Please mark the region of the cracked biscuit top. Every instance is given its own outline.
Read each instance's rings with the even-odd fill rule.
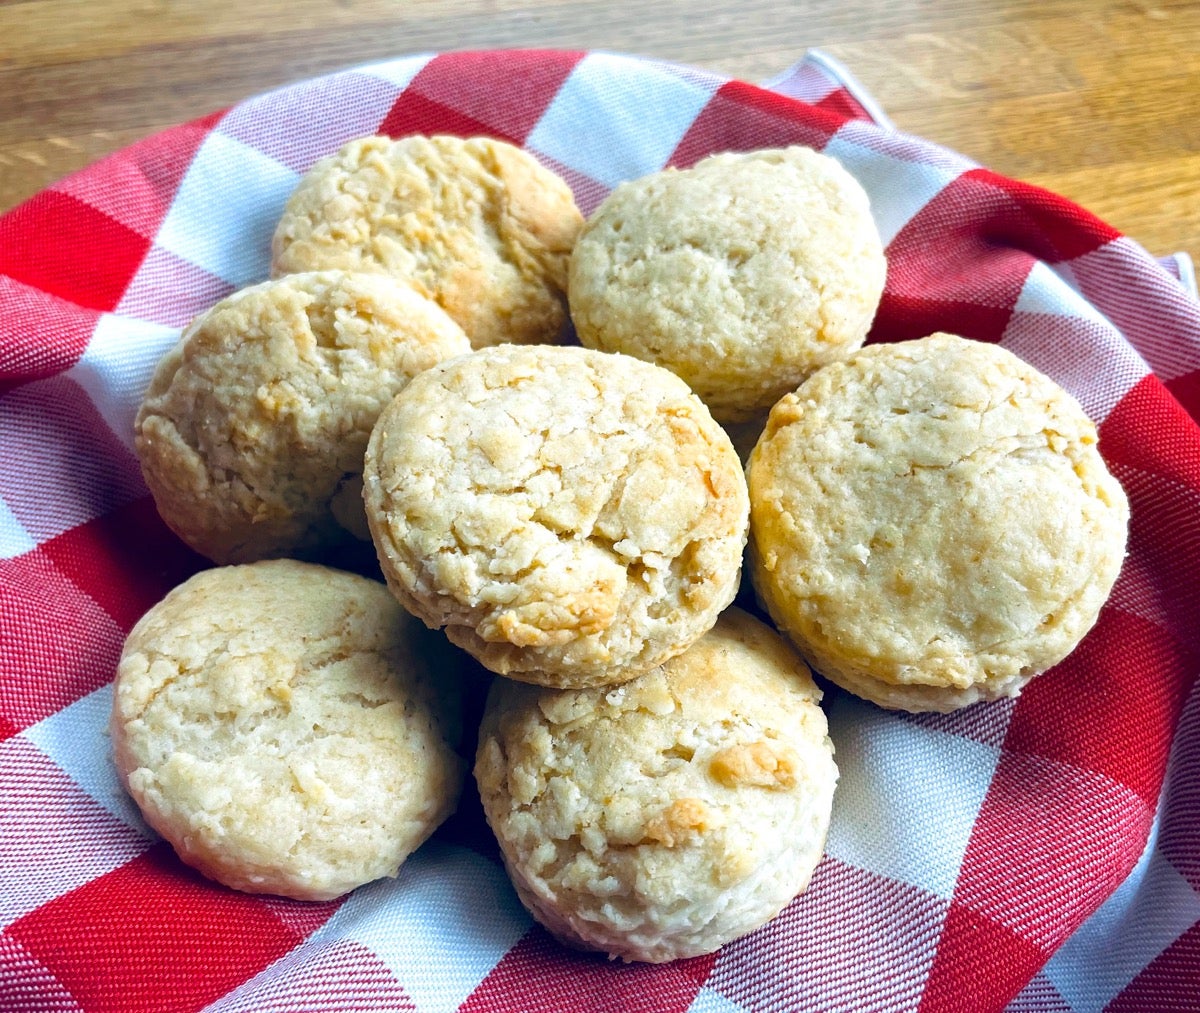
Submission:
[[[889,708],[946,711],[981,700],[1014,695],[1035,675],[1062,660],[1093,625],[1123,563],[1128,515],[1127,497],[1098,454],[1096,429],[1075,400],[1049,378],[997,346],[942,333],[915,341],[869,346],[848,361],[826,367],[776,405],[747,466],[752,505],[751,572],[756,591],[776,622],[818,671],[850,691]]]
[[[368,521],[388,584],[407,608],[499,674],[547,685],[580,687],[624,681],[682,651],[711,625],[736,592],[749,515],[744,475],[729,439],[683,382],[662,368],[634,359],[571,346],[509,346],[481,350],[444,363],[418,376],[380,416],[367,450],[363,482]]]
[[[493,138],[415,137],[365,137],[350,142],[334,154],[317,162],[300,182],[284,209],[273,238],[272,274],[328,268],[384,272],[401,276],[436,302],[465,330],[475,348],[506,342],[556,342],[566,323],[566,282],[569,256],[583,219],[567,184],[521,149]]]
[[[805,887],[822,853],[837,775],[818,690],[800,658],[771,628],[733,607],[687,651],[633,681],[612,689],[554,690],[495,680],[482,723],[474,770],[484,808],[519,896],[535,918],[564,942],[629,960],[660,962],[707,953],[767,922]]]
[[[445,358],[469,351],[470,345],[460,328],[433,303],[402,283],[386,277],[327,271],[294,275],[242,289],[200,316],[159,364],[136,418],[135,445],[145,479],[164,521],[193,548],[217,563],[247,562],[273,556],[318,553],[353,537],[369,538],[361,503],[361,459],[378,413],[415,373]]]
[[[660,364],[684,377],[720,422],[738,422],[759,415],[821,365],[848,356],[863,343],[882,293],[887,266],[864,188],[836,160],[807,148],[799,147],[714,155],[683,171],[670,169],[619,185],[588,220],[572,254],[569,289],[570,309],[581,342],[588,347],[627,353]]]
[[[135,625],[126,642],[116,674],[111,729],[116,768],[149,824],[169,841],[184,861],[221,883],[239,890],[313,900],[331,899],[381,876],[390,876],[455,808],[466,766],[453,748],[461,731],[459,695],[448,647],[403,611],[381,583],[316,565],[280,560],[205,570],[173,590]]]

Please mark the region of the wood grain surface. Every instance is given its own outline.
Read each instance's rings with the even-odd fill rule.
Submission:
[[[757,82],[785,69],[809,47],[820,47],[843,61],[876,97],[900,128],[949,146],[1001,173],[1048,187],[1084,205],[1159,255],[1184,249],[1200,260],[1200,0],[844,0],[701,2],[678,0],[409,0],[215,0],[206,3],[163,0],[0,0],[0,210],[8,208],[65,174],[147,134],[281,84],[367,61],[433,50],[524,46],[609,49],[687,63]]]

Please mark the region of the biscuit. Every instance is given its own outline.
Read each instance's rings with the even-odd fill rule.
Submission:
[[[401,610],[381,583],[312,564],[279,560],[206,570],[173,590],[138,622],[126,641],[115,680],[111,730],[116,768],[149,824],[171,843],[182,860],[211,878],[238,890],[310,900],[331,899],[382,876],[390,876],[455,808],[466,765],[449,744],[459,736],[461,717],[449,663],[435,652],[451,649]]]
[[[431,627],[444,627],[448,636],[495,673],[548,685],[578,687],[624,681],[680,652],[710,627],[736,592],[749,517],[744,474],[729,439],[680,379],[651,363],[570,346],[506,346],[477,351],[435,367],[413,380],[381,415],[365,455],[364,488],[368,520],[385,577],[402,604]]]
[[[408,136],[403,138],[369,137],[355,140],[313,166],[288,201],[273,237],[273,275],[332,267],[364,271],[382,271],[402,276],[443,307],[464,329],[476,348],[507,342],[548,343],[558,340],[566,322],[565,293],[569,255],[583,220],[567,184],[519,148],[494,139]]]
[[[865,190],[837,161],[798,145],[785,149],[709,156],[687,170],[668,170],[622,184],[597,208],[580,235],[570,262],[570,311],[580,340],[585,346],[626,353],[655,362],[683,376],[721,422],[739,422],[765,411],[820,366],[847,356],[863,344],[884,287],[886,263]]]
[[[615,689],[553,690],[496,679],[486,706],[474,770],[484,809],[519,897],[535,918],[564,943],[629,960],[660,962],[708,953],[768,922],[806,886],[823,852],[837,773],[819,693],[801,659],[773,630],[744,612],[730,608],[711,631],[676,658]]]
[[[1123,563],[1128,517],[1128,500],[1098,453],[1096,428],[1073,398],[1047,377],[1000,347],[944,334],[913,341],[869,346],[847,362],[827,366],[776,405],[747,466],[752,505],[750,567],[754,588],[780,630],[790,637],[817,671],[848,690],[885,707],[915,711],[948,711],[982,700],[1016,695],[1031,678],[1065,658],[1093,625]]]
[[[380,411],[414,374],[443,359],[470,350],[468,339],[440,308],[408,287],[390,278],[331,271],[293,275],[245,289],[217,304],[185,330],[178,345],[159,364],[136,419],[135,445],[145,478],[165,522],[194,549],[218,563],[246,562],[271,556],[313,554],[348,540],[350,534],[368,540],[360,495],[362,459],[370,431]]]

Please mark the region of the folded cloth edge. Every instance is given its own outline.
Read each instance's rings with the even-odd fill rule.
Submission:
[[[805,100],[807,96],[796,86],[806,69],[814,67],[824,75],[838,83],[862,108],[871,121],[884,130],[900,131],[879,102],[843,62],[822,49],[813,48],[806,51],[803,57],[776,74],[759,83],[760,87],[784,95]],[[1200,298],[1194,261],[1186,251],[1178,251],[1159,258],[1160,264],[1179,281],[1192,298]]]

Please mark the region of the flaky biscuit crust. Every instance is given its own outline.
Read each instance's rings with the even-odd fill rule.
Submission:
[[[430,300],[391,278],[327,271],[294,275],[241,290],[198,317],[158,366],[135,421],[135,445],[144,476],[166,523],[197,551],[218,563],[247,562],[266,557],[315,552],[354,536],[368,538],[360,496],[362,457],[373,425],[383,407],[418,371],[470,349],[463,331]]]
[[[1095,621],[1123,563],[1128,517],[1128,500],[1097,451],[1095,427],[1072,397],[1044,375],[997,346],[940,333],[921,340],[867,347],[848,362],[828,366],[776,405],[747,466],[752,502],[751,573],[756,590],[775,621],[820,673],[859,695],[889,708],[942,711],[1019,692],[1029,679],[1065,658]]]
[[[710,632],[680,656],[620,687],[557,692],[496,679],[483,720],[474,771],[485,811],[521,900],[540,922],[565,943],[629,960],[660,962],[707,953],[765,923],[804,889],[822,853],[837,774],[819,693],[801,659],[768,627],[737,609],[729,609]]]
[[[433,368],[415,379],[381,415],[367,450],[363,482],[368,521],[388,584],[407,608],[498,673],[548,685],[583,686],[622,682],[680,652],[710,627],[736,592],[749,515],[744,475],[728,438],[682,381],[663,369],[634,359],[573,347],[512,345],[482,350]]]
[[[149,824],[169,840],[184,861],[232,888],[310,900],[330,899],[381,876],[395,875],[400,864],[455,807],[466,765],[450,746],[460,736],[459,692],[438,652],[448,650],[401,610],[381,583],[311,564],[283,560],[206,570],[175,589],[134,627],[124,647],[115,682],[111,729],[116,767]]]
[[[836,160],[801,146],[748,153],[712,155],[685,171],[670,169],[620,185],[591,216],[579,238],[571,260],[570,309],[580,340],[589,347],[622,352],[658,363],[683,376],[721,422],[738,422],[765,411],[818,367],[849,355],[863,343],[880,298],[887,267],[863,187]]]
[[[506,342],[533,343],[556,341],[564,329],[568,259],[583,220],[567,184],[518,147],[486,137],[410,136],[397,139],[374,137],[357,139],[313,166],[290,197],[273,236],[272,275],[334,267],[360,271],[382,271],[403,277],[444,308],[465,330],[475,348]]]

